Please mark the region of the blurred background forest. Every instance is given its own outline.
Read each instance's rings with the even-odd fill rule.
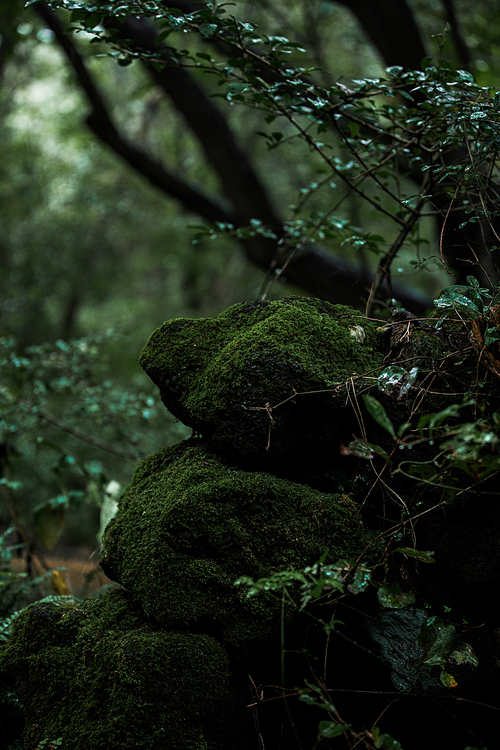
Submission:
[[[302,148],[268,148],[260,112],[211,95],[219,93],[215,78],[194,70],[174,82],[155,69],[109,50],[85,32],[72,36],[61,33],[70,17],[43,4],[24,9],[24,2],[0,1],[0,283],[1,287],[0,372],[0,517],[2,529],[18,528],[3,539],[4,563],[16,541],[28,547],[30,561],[43,574],[45,554],[82,545],[86,555],[97,545],[101,509],[129,480],[139,458],[190,433],[166,413],[136,360],[150,333],[168,318],[210,316],[238,301],[260,297],[273,256],[270,240],[209,234],[214,221],[244,226],[256,219],[270,225],[286,221],[306,194],[320,210],[324,194],[311,195],[320,170],[317,155]],[[470,71],[480,86],[499,86],[498,0],[371,0],[283,0],[279,3],[237,1],[231,12],[271,34],[283,35],[305,47],[323,85],[381,76],[390,64],[418,70],[425,55],[436,56],[446,29],[443,54],[452,67]],[[384,217],[340,183],[332,188],[347,228],[344,240],[328,239],[303,254],[273,286],[269,296],[318,296],[363,308],[377,263],[369,239],[385,237]],[[420,313],[450,280],[439,259],[439,226],[431,218],[420,223],[418,238],[397,256],[398,299]],[[216,117],[215,135],[206,123]],[[203,39],[185,41],[203,48]]]

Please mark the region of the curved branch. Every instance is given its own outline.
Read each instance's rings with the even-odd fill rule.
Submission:
[[[122,136],[112,121],[107,108],[81,57],[56,16],[46,4],[34,6],[46,24],[54,31],[57,40],[67,56],[92,107],[87,123],[97,137],[115,151],[133,168],[148,179],[163,192],[179,201],[184,207],[211,222],[219,221],[231,223],[237,226],[248,225],[250,218],[258,218],[278,234],[282,233],[282,221],[276,213],[271,200],[221,113],[198,83],[186,70],[176,67],[166,67],[161,71],[151,66],[150,71],[181,112],[203,147],[208,161],[217,172],[232,208],[227,210],[166,171],[162,165]],[[284,275],[289,282],[305,290],[310,294],[327,300],[362,307],[372,283],[372,275],[355,269],[346,262],[316,247],[310,246],[295,256],[288,266]],[[258,236],[242,243],[244,250],[250,262],[266,272],[275,258],[277,242]],[[126,20],[123,33],[144,49],[156,49],[156,29],[143,18]],[[398,300],[419,315],[431,306],[431,301],[423,295],[404,287],[395,287],[393,291]]]
[[[146,64],[151,74],[171,100],[176,108],[183,116],[200,143],[208,162],[218,175],[225,195],[232,201],[237,218],[237,224],[247,225],[252,218],[257,218],[277,232],[281,232],[282,221],[275,211],[272,200],[226,120],[213,100],[190,72],[174,63],[165,51],[165,66],[160,69],[152,65]],[[156,52],[160,49],[156,42],[158,31],[146,18],[128,17],[120,27],[120,35],[131,41],[139,48]]]
[[[118,154],[135,170],[144,176],[155,186],[178,201],[187,209],[210,221],[235,223],[236,219],[234,214],[198,190],[167,171],[163,165],[127,139],[118,131],[111,118],[107,107],[81,56],[68,35],[64,33],[64,28],[55,13],[46,4],[40,4],[33,7],[45,24],[52,29],[59,44],[66,55],[91,106],[92,110],[87,119],[88,126],[101,141],[109,146]]]

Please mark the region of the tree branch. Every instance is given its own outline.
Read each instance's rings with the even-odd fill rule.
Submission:
[[[52,31],[71,64],[92,108],[91,112],[87,118],[87,124],[97,137],[115,151],[135,170],[144,176],[154,185],[178,201],[187,209],[210,221],[235,223],[236,218],[232,212],[227,210],[210,198],[167,171],[159,161],[151,158],[147,153],[130,142],[119,133],[110,116],[106,105],[81,56],[76,49],[69,36],[64,33],[64,28],[55,13],[46,4],[34,5],[34,9]]]
[[[163,166],[127,140],[120,134],[112,121],[107,108],[81,57],[55,14],[45,5],[34,6],[47,25],[53,30],[57,40],[67,56],[92,107],[87,123],[99,139],[115,151],[133,168],[148,179],[163,192],[179,201],[184,207],[211,222],[221,221],[240,226],[248,225],[251,218],[258,218],[279,235],[282,231],[282,221],[276,213],[271,200],[223,116],[204,90],[186,70],[170,65],[159,71],[151,65],[150,71],[184,117],[201,144],[208,161],[219,175],[224,191],[234,208],[227,210],[166,171]],[[335,257],[316,247],[311,246],[297,254],[289,264],[284,275],[288,281],[315,296],[331,301],[362,307],[362,299],[366,298],[372,282],[371,276],[353,268],[345,261]],[[144,49],[158,51],[156,29],[144,18],[128,18],[122,28],[123,36]],[[267,271],[275,258],[277,242],[258,236],[242,243],[246,255],[253,264]],[[420,315],[432,304],[429,299],[410,289],[395,286],[394,293],[401,303]]]
[[[238,225],[248,225],[251,218],[257,218],[276,231],[281,232],[282,221],[275,211],[272,200],[223,115],[213,101],[191,73],[175,64],[165,50],[164,57],[165,66],[161,69],[145,63],[153,77],[169,97],[178,111],[183,115],[190,128],[196,136],[204,152],[208,162],[218,175],[225,195],[229,197],[234,207]],[[120,36],[131,41],[139,48],[158,53],[161,48],[156,42],[158,31],[146,18],[128,17],[120,27]]]
[[[421,61],[427,54],[413,13],[405,0],[337,0],[343,5],[349,9],[357,18],[360,24],[379,52],[386,66],[398,65],[410,70],[417,70],[421,68]]]

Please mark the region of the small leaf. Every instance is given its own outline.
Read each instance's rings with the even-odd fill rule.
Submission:
[[[489,326],[486,330],[484,337],[484,345],[487,347],[491,346],[494,342],[500,341],[500,337],[498,329],[494,326]]]
[[[397,433],[398,437],[401,437],[408,428],[411,427],[411,422],[406,422],[399,426]]]
[[[394,552],[400,552],[408,557],[412,557],[422,562],[427,563],[431,563],[436,562],[432,556],[434,553],[434,551],[422,551],[416,550],[412,548],[404,548],[400,547],[395,549]]]
[[[377,399],[365,393],[362,397],[367,410],[374,419],[381,426],[395,438],[396,437],[394,428],[390,419],[381,403]]]
[[[199,29],[200,32],[203,38],[208,38],[214,35],[214,34],[217,30],[217,25],[215,24],[200,24]]]
[[[348,726],[346,725],[330,721],[323,721],[319,723],[317,738],[330,738],[337,737],[341,735],[348,730]]]
[[[421,626],[417,639],[418,644],[423,647],[422,663],[432,666],[441,666],[443,669],[448,659],[454,648],[456,640],[456,628],[452,625],[446,625],[440,617],[436,616],[432,616],[424,621]]]
[[[411,386],[415,381],[418,373],[418,367],[414,367],[408,372],[402,367],[393,365],[384,369],[378,378],[378,389],[387,395],[396,396],[399,401],[409,390]]]
[[[347,447],[343,445],[341,447],[341,451],[342,455],[352,455],[369,460],[373,459],[375,455],[379,455],[388,461],[389,458],[385,450],[379,446],[367,442],[360,439],[355,440],[350,442]]]
[[[478,666],[479,660],[473,649],[470,644],[464,643],[459,643],[451,654],[449,658],[458,664],[469,664],[474,668]]]
[[[362,564],[356,566],[352,582],[348,585],[348,589],[355,595],[365,590],[368,586],[370,582],[372,569]]]
[[[399,609],[403,608],[412,604],[415,602],[415,597],[413,593],[406,593],[402,592],[399,585],[395,583],[390,584],[384,584],[378,589],[377,596],[380,603],[384,608]]]
[[[378,727],[374,727],[372,731],[373,740],[376,748],[383,748],[386,750],[403,750],[401,744],[391,736],[384,733],[380,733],[380,729]]]
[[[450,308],[471,313],[475,317],[480,316],[483,309],[483,301],[481,295],[476,288],[469,286],[455,285],[443,289],[438,299],[434,301],[435,306],[439,308]]]
[[[440,680],[443,685],[447,688],[455,688],[458,684],[455,678],[450,674],[443,670],[440,675]]]
[[[358,124],[353,122],[350,122],[348,126],[349,128],[350,134],[352,138],[356,138],[360,128]]]

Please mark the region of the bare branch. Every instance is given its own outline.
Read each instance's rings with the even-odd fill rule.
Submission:
[[[150,71],[184,117],[200,142],[208,161],[218,174],[226,197],[232,208],[226,209],[167,172],[162,165],[122,136],[112,121],[104,101],[83,60],[57,17],[46,4],[34,6],[47,25],[54,31],[57,40],[67,56],[92,107],[92,111],[87,120],[89,126],[100,140],[108,145],[130,165],[166,194],[181,202],[184,207],[211,222],[226,222],[237,226],[247,226],[251,218],[257,218],[281,236],[283,223],[273,207],[271,199],[221,113],[207,94],[188,71],[168,63],[161,71],[151,65]],[[307,246],[291,260],[284,274],[287,280],[315,296],[331,301],[362,307],[372,282],[369,274],[356,270],[345,261],[335,257],[314,246]],[[156,29],[144,18],[128,18],[122,28],[122,35],[143,49],[158,51]],[[249,260],[264,271],[269,269],[276,257],[276,241],[259,236],[242,242],[242,246]],[[400,287],[393,290],[402,304],[422,314],[431,304],[430,300],[410,289]]]
[[[99,139],[108,145],[134,169],[145,177],[155,186],[180,202],[185,208],[198,214],[207,220],[234,223],[235,216],[216,202],[180,179],[169,173],[159,161],[151,158],[147,153],[130,142],[119,133],[110,116],[106,105],[81,56],[78,52],[69,35],[65,34],[63,26],[54,12],[46,4],[34,5],[34,9],[51,29],[71,64],[92,108],[91,112],[87,119],[87,124]]]

